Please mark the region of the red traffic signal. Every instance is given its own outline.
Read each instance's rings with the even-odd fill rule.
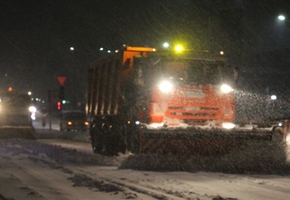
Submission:
[[[57,110],[61,110],[62,106],[62,104],[59,100],[59,102],[57,102]]]

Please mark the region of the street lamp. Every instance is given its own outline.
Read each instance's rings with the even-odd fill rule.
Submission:
[[[275,95],[271,95],[270,99],[273,100],[277,100],[277,96]]]
[[[169,46],[169,44],[170,43],[167,42],[163,43],[163,47],[166,48],[170,47]]]
[[[278,18],[278,20],[283,21],[287,20],[286,19],[285,15],[279,15]]]

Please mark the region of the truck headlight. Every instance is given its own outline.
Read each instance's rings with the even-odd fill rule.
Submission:
[[[229,93],[233,91],[233,88],[230,86],[226,84],[222,84],[224,85],[221,85],[220,89],[222,93],[226,93],[225,94]]]
[[[173,87],[173,85],[170,81],[164,80],[160,82],[158,86],[161,92],[166,93],[172,91]]]

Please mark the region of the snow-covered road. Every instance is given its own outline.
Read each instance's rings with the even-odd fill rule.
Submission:
[[[142,199],[146,200],[155,199],[211,199],[218,200],[226,199],[267,200],[278,199],[283,200],[289,199],[290,193],[290,175],[289,171],[284,169],[283,173],[274,173],[270,172],[267,174],[253,173],[249,174],[241,173],[231,173],[211,172],[205,167],[206,171],[198,170],[192,172],[165,170],[160,170],[157,165],[161,162],[158,157],[135,157],[128,154],[114,157],[108,157],[97,155],[92,153],[90,144],[84,140],[82,142],[67,140],[63,140],[56,137],[49,138],[46,136],[35,141],[18,139],[4,140],[0,140],[0,200],[11,199],[30,199],[34,200],[51,199],[55,200],[100,199]],[[157,171],[151,170],[136,170],[136,166],[154,166],[155,163]],[[172,160],[162,164],[175,165],[177,161]],[[168,166],[168,169],[173,167]]]

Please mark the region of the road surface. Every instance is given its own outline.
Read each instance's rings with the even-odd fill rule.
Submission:
[[[134,163],[130,165],[128,161],[135,157],[129,154],[121,155],[114,157],[107,157],[91,153],[91,148],[88,142],[80,142],[55,138],[46,138],[42,140],[40,136],[36,141],[18,139],[6,140],[0,140],[0,200],[16,199],[47,200],[106,199],[108,200],[121,199],[134,199],[139,200],[162,199],[166,200],[172,199],[177,200],[181,199],[220,200],[226,199],[267,200],[273,199],[288,200],[290,195],[290,179],[288,171],[283,174],[272,173],[266,174],[253,173],[251,174],[232,174],[217,172],[196,171],[188,172],[184,171],[150,170],[137,170],[135,166],[151,166],[160,164],[160,160],[154,160],[158,157],[154,157],[149,161],[141,157],[133,159]],[[181,165],[175,160],[169,160],[165,165]]]

